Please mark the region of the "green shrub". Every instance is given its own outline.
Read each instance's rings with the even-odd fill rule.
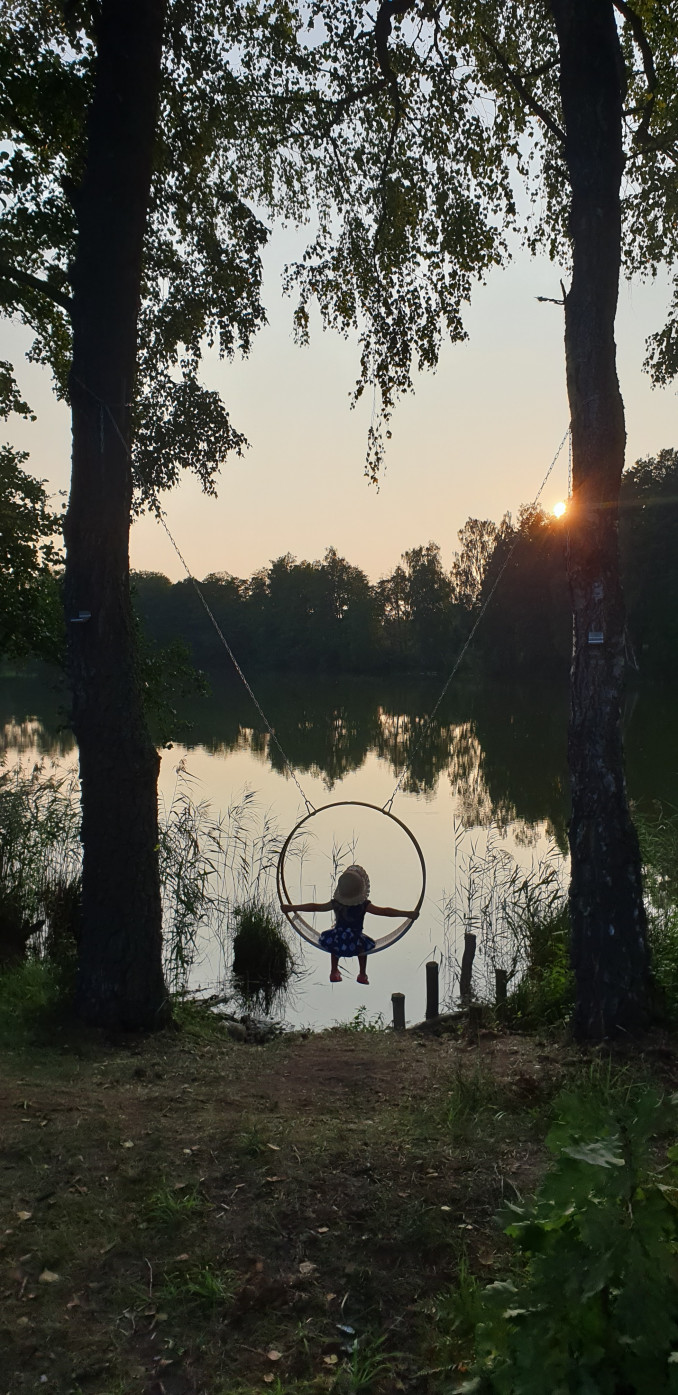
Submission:
[[[566,1020],[570,1015],[574,994],[574,981],[570,966],[570,933],[568,905],[562,901],[551,913],[542,919],[534,919],[526,930],[526,969],[509,994],[506,1010],[506,1020],[514,1028],[532,1030]]]
[[[666,1128],[668,1108],[652,1088],[631,1086],[606,1089],[594,1088],[561,1097],[558,1118],[547,1140],[555,1159],[533,1204],[511,1205],[504,1220],[506,1233],[517,1243],[522,1256],[512,1277],[460,1301],[459,1326],[474,1312],[475,1362],[469,1379],[455,1389],[482,1395],[662,1395],[678,1393],[678,1167],[678,1149],[670,1148],[662,1165],[656,1163],[657,1137]]]
[[[0,972],[0,1047],[11,1048],[23,1045],[36,1034],[36,1029],[47,1032],[69,1004],[72,982],[61,970],[46,960],[31,957]]]
[[[254,901],[247,905],[237,907],[234,914],[236,928],[233,940],[232,983],[237,994],[246,1007],[270,1013],[275,1003],[282,999],[296,971],[296,961],[286,938],[281,916],[271,904]]]

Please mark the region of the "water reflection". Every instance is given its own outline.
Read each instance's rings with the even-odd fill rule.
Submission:
[[[445,698],[432,723],[429,718],[439,692],[436,682],[353,679],[343,686],[326,679],[276,678],[268,675],[257,680],[257,693],[295,770],[321,779],[328,792],[364,765],[370,752],[389,767],[394,784],[404,771],[403,790],[432,801],[442,779],[448,780],[465,825],[504,828],[521,824],[520,839],[527,844],[545,827],[564,851],[568,807],[566,761],[567,694],[564,689],[456,686]],[[678,735],[673,692],[641,689],[628,700],[624,718],[631,797],[678,804]],[[66,723],[67,698],[57,679],[44,673],[0,679],[0,746],[5,753],[34,751],[58,759],[73,750],[74,742]],[[242,687],[220,676],[212,680],[211,694],[186,706],[180,715],[190,723],[189,750],[199,747],[218,757],[242,750],[273,771],[283,771],[283,760]]]

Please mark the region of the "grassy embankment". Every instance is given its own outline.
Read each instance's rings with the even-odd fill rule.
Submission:
[[[561,1041],[483,1031],[477,1040],[344,1030],[278,1039],[260,1048],[232,1042],[220,1025],[192,1011],[181,1030],[145,1040],[115,1044],[55,1027],[2,1048],[0,1226],[0,1393],[42,1390],[67,1395],[245,1395],[265,1389],[284,1395],[451,1391],[463,1377],[464,1344],[449,1319],[450,1299],[466,1269],[486,1284],[511,1268],[510,1246],[494,1218],[502,1202],[531,1194],[546,1166],[545,1137],[559,1090],[599,1069]],[[661,1077],[663,1089],[678,1077],[678,1059],[665,1043],[634,1057],[633,1075]]]

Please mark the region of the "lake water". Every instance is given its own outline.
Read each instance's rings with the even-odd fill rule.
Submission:
[[[405,992],[408,1022],[422,1018],[425,1004],[425,962],[434,956],[441,962],[443,998],[453,995],[464,905],[469,901],[469,881],[475,881],[474,905],[491,895],[490,881],[517,866],[525,872],[547,861],[566,879],[567,780],[565,758],[567,703],[565,687],[456,686],[447,696],[432,724],[427,718],[439,694],[438,682],[353,679],[343,681],[268,675],[256,681],[257,692],[308,799],[317,807],[348,799],[384,806],[404,769],[406,774],[392,810],[412,831],[424,851],[428,871],[427,893],[420,919],[398,944],[369,960],[370,987],[355,983],[356,962],[351,960],[341,985],[328,983],[329,956],[298,942],[304,970],[286,1010],[288,1021],[316,1026],[351,1019],[361,1007],[390,1019],[392,991]],[[226,811],[251,790],[255,825],[287,833],[306,811],[297,788],[243,688],[220,676],[213,680],[210,697],[192,702],[183,714],[191,727],[183,742],[163,751],[159,792],[166,806],[189,783],[193,800],[207,800],[215,814]],[[290,862],[289,892],[300,900],[328,898],[336,865],[356,860],[368,869],[373,901],[409,909],[420,893],[419,863],[409,839],[390,821],[360,808],[339,808],[311,821],[301,858]],[[644,806],[657,799],[678,806],[678,730],[675,693],[642,686],[628,695],[623,715],[630,796]],[[65,721],[65,697],[56,684],[41,675],[0,678],[0,738],[8,763],[44,758],[66,767],[76,764],[76,751]],[[223,971],[223,953],[212,936],[204,936],[192,983],[213,989]],[[364,928],[375,936],[390,930],[395,922],[371,917]],[[318,916],[318,929],[330,924],[330,918]],[[457,915],[442,910],[453,899]]]

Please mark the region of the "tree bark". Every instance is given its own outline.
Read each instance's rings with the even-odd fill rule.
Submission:
[[[644,1019],[649,969],[638,840],[630,817],[625,782],[621,722],[625,661],[625,613],[618,559],[618,502],[625,447],[624,410],[617,377],[614,332],[621,260],[620,185],[623,171],[622,122],[624,72],[612,0],[550,0],[560,48],[560,84],[566,135],[565,154],[571,185],[570,231],[573,248],[572,284],[565,298],[565,348],[572,431],[573,489],[568,549],[568,573],[574,619],[570,720],[568,745],[572,803],[570,830],[572,959],[576,982],[575,1035],[593,1041],[640,1028]]]
[[[168,1020],[170,1008],[162,971],[157,800],[158,755],[147,731],[137,668],[129,583],[129,537],[132,491],[129,406],[135,377],[143,243],[151,185],[166,0],[102,0],[97,33],[98,51],[83,182],[73,197],[79,234],[72,272],[73,355],[70,388],[72,411],[72,479],[67,521],[66,607],[73,722],[80,755],[83,861],[82,928],[77,996],[77,1011],[88,1022],[122,1029],[154,1029]]]

